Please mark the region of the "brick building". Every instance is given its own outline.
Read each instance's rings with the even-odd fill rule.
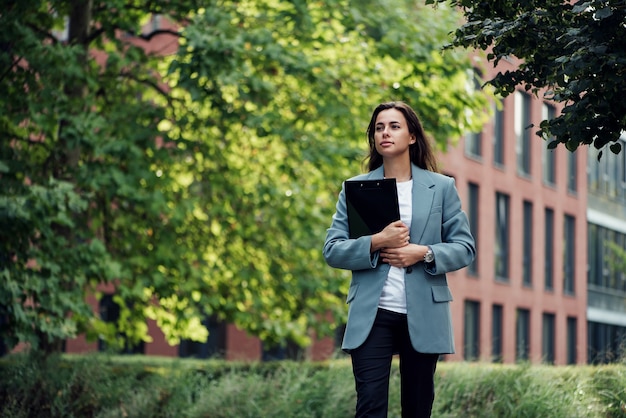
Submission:
[[[477,243],[477,258],[474,264],[450,277],[449,282],[455,298],[452,310],[456,331],[457,353],[450,360],[518,361],[545,362],[557,364],[585,363],[586,359],[586,257],[586,149],[579,149],[574,155],[562,147],[547,151],[545,142],[535,135],[536,128],[527,128],[533,123],[536,127],[542,119],[559,111],[557,107],[519,90],[503,100],[502,107],[494,107],[492,120],[485,125],[481,133],[468,135],[442,158],[444,173],[454,176]],[[497,71],[513,69],[517,63],[505,60],[499,64]]]

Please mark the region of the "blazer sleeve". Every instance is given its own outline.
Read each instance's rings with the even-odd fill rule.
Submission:
[[[379,256],[379,252],[370,253],[371,243],[371,236],[363,236],[356,239],[350,239],[349,234],[347,210],[345,191],[345,181],[341,189],[336,206],[336,211],[332,218],[331,224],[327,231],[326,237],[323,249],[323,255],[329,266],[336,268],[350,270],[358,270],[371,269],[377,267]]]
[[[432,275],[443,274],[460,269],[470,264],[476,256],[475,241],[470,231],[469,222],[467,217],[461,206],[461,201],[453,178],[447,178],[442,204],[441,243],[431,243],[432,250],[435,256],[435,262],[425,266],[425,271]]]

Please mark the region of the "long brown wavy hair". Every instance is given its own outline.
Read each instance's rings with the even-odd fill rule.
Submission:
[[[376,118],[381,111],[391,109],[396,109],[402,112],[407,122],[409,132],[415,136],[416,141],[409,146],[409,153],[411,162],[421,168],[438,173],[438,167],[436,159],[429,140],[427,138],[421,123],[415,111],[407,104],[401,101],[393,101],[379,104],[375,109],[373,113],[367,129],[367,135],[369,143],[369,154],[365,160],[368,166],[368,170],[372,171],[383,164],[383,158],[376,150],[374,137],[375,131]]]

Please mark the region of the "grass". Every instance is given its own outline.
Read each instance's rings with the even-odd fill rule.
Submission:
[[[112,356],[98,355],[53,357],[43,361],[24,355],[13,355],[0,360],[0,417],[150,417],[208,417],[212,418],[255,417],[341,418],[353,416],[355,401],[354,385],[349,361],[345,359],[316,363],[304,362],[237,363],[214,360],[207,361],[139,356]],[[452,363],[440,362],[436,379],[437,392],[432,417],[508,417],[626,418],[626,364],[599,366],[557,366],[503,365],[483,363]],[[389,417],[400,417],[399,398],[399,375],[395,366],[392,373]]]

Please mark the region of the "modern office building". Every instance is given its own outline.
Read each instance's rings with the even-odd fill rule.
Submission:
[[[613,361],[626,353],[626,265],[625,261],[626,233],[626,134],[619,139],[623,150],[618,156],[606,150],[598,162],[596,149],[588,154],[588,204],[587,208],[588,246],[588,301],[587,305],[588,337],[588,362],[599,363]]]

